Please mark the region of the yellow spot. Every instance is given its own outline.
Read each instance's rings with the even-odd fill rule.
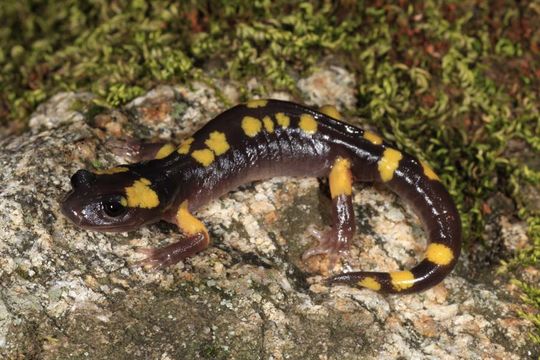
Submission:
[[[258,99],[254,100],[249,100],[246,105],[249,108],[255,108],[262,107],[266,106],[267,102],[267,100],[261,99]]]
[[[180,154],[188,154],[192,143],[194,142],[194,138],[190,137],[190,138],[183,140],[179,147],[178,148],[177,152]]]
[[[175,146],[169,143],[168,143],[164,145],[163,145],[157,153],[155,157],[155,159],[161,159],[166,157],[172,153],[175,149]]]
[[[270,117],[269,116],[265,116],[262,121],[263,121],[264,126],[265,130],[269,133],[273,133],[274,131],[274,124]]]
[[[451,249],[447,246],[443,244],[437,243],[432,243],[427,247],[426,254],[426,258],[431,262],[437,265],[441,265],[442,266],[450,264],[454,258],[454,255]]]
[[[284,128],[288,128],[290,124],[290,120],[289,116],[285,115],[285,114],[280,112],[275,115],[278,125],[279,125]]]
[[[320,112],[328,116],[338,120],[342,120],[342,116],[341,115],[335,106],[329,105],[325,105],[319,109]]]
[[[393,177],[395,170],[399,167],[399,162],[402,158],[402,154],[397,150],[389,148],[384,151],[383,156],[378,163],[378,168],[382,181],[385,182],[390,181]]]
[[[125,167],[113,167],[113,168],[102,170],[98,170],[94,171],[95,174],[102,175],[110,175],[129,171],[129,169]]]
[[[362,280],[358,282],[358,285],[375,291],[379,291],[381,287],[381,285],[377,280],[372,277],[367,277]]]
[[[177,224],[180,229],[187,235],[192,235],[203,232],[208,239],[207,231],[204,224],[190,213],[188,207],[188,200],[182,202],[177,212],[176,217]]]
[[[331,197],[334,198],[340,195],[345,195],[350,196],[352,192],[352,175],[350,169],[351,164],[349,160],[341,158],[337,158],[330,172],[329,177],[329,183],[330,187]]]
[[[425,176],[432,180],[439,180],[439,178],[429,165],[425,162],[424,161],[420,161],[421,165],[422,165]]]
[[[132,186],[125,188],[126,195],[127,199],[127,206],[132,207],[149,208],[153,208],[159,206],[159,199],[157,193],[150,188],[151,183],[148,179],[144,178],[135,181]]]
[[[409,271],[397,271],[395,272],[390,272],[391,282],[394,288],[398,291],[404,290],[409,288],[413,286],[415,281],[414,275]]]
[[[370,131],[365,131],[363,137],[367,140],[376,145],[378,145],[382,144],[383,140],[380,136]]]
[[[214,153],[209,149],[203,149],[201,150],[197,150],[193,151],[191,155],[193,158],[204,166],[208,166],[214,162],[215,158]]]
[[[315,119],[311,115],[307,114],[302,114],[300,117],[299,127],[305,132],[309,134],[313,134],[316,133],[317,129],[317,123]]]
[[[261,121],[253,117],[249,116],[245,116],[242,120],[242,125],[241,123],[242,129],[243,129],[245,134],[250,137],[254,137],[261,131],[262,125]]]
[[[125,197],[121,197],[120,200],[120,204],[125,207],[129,206],[128,205],[127,199]]]
[[[228,151],[230,147],[229,143],[227,141],[225,134],[221,132],[215,131],[211,133],[210,133],[209,137],[205,142],[206,145],[218,156]]]

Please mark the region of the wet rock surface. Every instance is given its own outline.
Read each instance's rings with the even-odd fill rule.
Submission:
[[[159,87],[122,109],[106,110],[92,104],[92,94],[60,93],[41,106],[32,117],[30,132],[0,141],[0,293],[0,353],[3,358],[95,358],[210,359],[297,359],[480,358],[523,359],[539,355],[527,336],[533,325],[517,316],[518,311],[529,311],[519,300],[516,288],[490,273],[482,283],[468,277],[466,260],[441,284],[419,295],[388,296],[344,286],[327,287],[322,280],[329,274],[324,257],[301,262],[301,254],[314,242],[306,230],[311,223],[320,228],[329,225],[329,201],[320,191],[317,179],[278,178],[245,186],[211,202],[197,213],[209,228],[213,244],[207,251],[165,270],[148,271],[133,264],[143,257],[136,253],[136,248],[162,246],[179,236],[175,227],[161,222],[129,233],[107,234],[77,229],[60,214],[59,202],[69,189],[69,178],[78,168],[101,169],[123,162],[104,148],[105,140],[111,136],[178,140],[192,133],[226,107],[209,87],[197,83],[189,87]],[[349,256],[344,259],[341,270],[388,270],[412,266],[420,259],[425,247],[425,237],[416,216],[395,195],[381,187],[357,184],[354,199],[358,230]],[[316,89],[321,81],[328,85],[335,78],[346,78],[345,86],[355,86],[343,71],[331,69],[301,83],[306,102],[319,105],[339,102]],[[528,240],[522,230],[509,223],[504,241],[518,247]],[[354,103],[343,100],[339,105],[345,109]]]

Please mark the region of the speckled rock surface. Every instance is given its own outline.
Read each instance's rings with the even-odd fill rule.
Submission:
[[[139,138],[179,139],[193,132],[225,107],[213,91],[199,83],[189,87],[159,87],[122,109],[105,110],[92,105],[90,94],[59,94],[40,107],[31,120],[31,130],[21,136],[0,140],[0,292],[0,357],[54,359],[80,358],[211,359],[372,359],[407,358],[525,359],[539,354],[527,337],[532,325],[516,315],[517,311],[526,311],[516,297],[516,288],[493,280],[479,283],[467,277],[466,261],[442,284],[419,295],[387,296],[343,286],[328,288],[321,283],[327,271],[325,259],[300,260],[302,252],[313,242],[306,232],[307,225],[326,226],[329,220],[329,201],[320,192],[317,180],[280,178],[248,185],[210,203],[197,214],[208,225],[214,245],[202,254],[165,270],[147,271],[133,264],[141,258],[135,248],[164,245],[178,235],[174,226],[160,223],[130,233],[106,234],[77,229],[60,215],[58,202],[69,189],[69,176],[79,168],[103,168],[123,161],[107,152],[103,141],[110,136],[131,136]],[[359,229],[350,255],[343,263],[343,269],[389,270],[413,265],[421,257],[426,241],[418,221],[401,201],[385,189],[361,184],[355,187],[355,209]],[[353,105],[351,78],[342,69],[327,69],[299,83],[307,104],[338,103],[343,110]],[[508,243],[527,242],[524,232],[506,231]],[[224,85],[226,95],[239,93],[229,84]],[[338,90],[328,93],[320,92],[321,85]],[[288,94],[275,94],[282,99]]]

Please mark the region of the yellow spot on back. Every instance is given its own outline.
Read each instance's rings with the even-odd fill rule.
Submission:
[[[229,143],[227,141],[225,134],[221,132],[215,131],[211,133],[210,133],[209,137],[205,142],[206,145],[218,156],[228,151],[230,147]]]
[[[200,220],[195,217],[189,212],[188,205],[188,200],[182,202],[177,212],[176,217],[177,224],[180,229],[187,235],[192,235],[203,232],[207,238],[208,236],[207,231],[205,226]]]
[[[349,160],[341,158],[337,158],[330,172],[329,177],[329,182],[331,197],[334,198],[340,195],[345,195],[350,196],[352,192],[352,175],[350,169],[351,164]]]
[[[175,150],[175,146],[173,144],[167,143],[160,148],[155,157],[155,159],[161,159],[166,157],[172,153]]]
[[[284,128],[285,128],[289,127],[290,123],[290,119],[289,116],[285,115],[285,114],[280,112],[275,115],[278,125],[279,125]]]
[[[300,117],[299,127],[305,132],[309,134],[313,134],[316,133],[317,129],[317,123],[315,119],[311,115],[307,114],[302,114]]]
[[[159,206],[159,199],[157,193],[150,187],[151,183],[148,179],[144,178],[135,181],[132,186],[124,188],[125,190],[127,201],[127,206],[132,207],[149,208],[153,208]]]
[[[268,133],[273,133],[274,131],[274,124],[270,117],[269,116],[265,116],[262,121],[265,129]]]
[[[398,291],[404,290],[409,288],[413,286],[415,281],[414,275],[409,271],[397,271],[395,272],[390,272],[391,282],[394,288]]]
[[[342,116],[341,115],[335,106],[329,105],[324,105],[318,110],[322,113],[328,116],[338,120],[342,120]]]
[[[358,282],[358,285],[375,291],[379,291],[381,287],[381,285],[377,280],[372,277],[367,277],[362,280]]]
[[[255,108],[262,107],[266,106],[266,105],[268,101],[263,99],[252,99],[254,100],[249,100],[246,105],[249,108]]]
[[[261,131],[262,125],[261,121],[256,118],[250,116],[246,116],[242,119],[242,123],[241,125],[243,130],[246,135],[250,137],[254,137]]]
[[[95,174],[102,175],[110,175],[129,171],[129,169],[125,167],[114,167],[112,168],[111,168],[103,170],[98,170],[94,171]]]
[[[439,178],[429,165],[425,162],[424,161],[420,161],[421,164],[423,168],[424,174],[427,177],[431,180],[439,180]]]
[[[399,167],[399,162],[402,158],[402,154],[397,150],[389,148],[384,151],[383,156],[378,163],[378,168],[382,181],[385,182],[390,181],[393,177],[395,170]]]
[[[213,163],[214,159],[215,161],[215,156],[213,152],[209,149],[203,149],[201,150],[196,150],[192,152],[191,156],[197,161],[204,166],[208,166]]]
[[[382,144],[383,140],[380,136],[370,131],[365,131],[363,137],[367,140],[376,145],[378,145]]]
[[[188,154],[192,143],[194,142],[194,138],[190,137],[182,141],[182,142],[178,148],[177,152],[180,154]]]
[[[442,266],[450,264],[454,258],[453,251],[447,246],[443,244],[437,243],[432,243],[427,247],[426,254],[426,258],[431,262],[437,265],[441,265]]]

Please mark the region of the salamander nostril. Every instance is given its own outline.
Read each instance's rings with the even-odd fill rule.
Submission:
[[[95,179],[96,175],[86,170],[82,169],[76,172],[71,178],[71,184],[74,190],[75,189],[84,186],[88,187],[89,186],[90,186]]]

